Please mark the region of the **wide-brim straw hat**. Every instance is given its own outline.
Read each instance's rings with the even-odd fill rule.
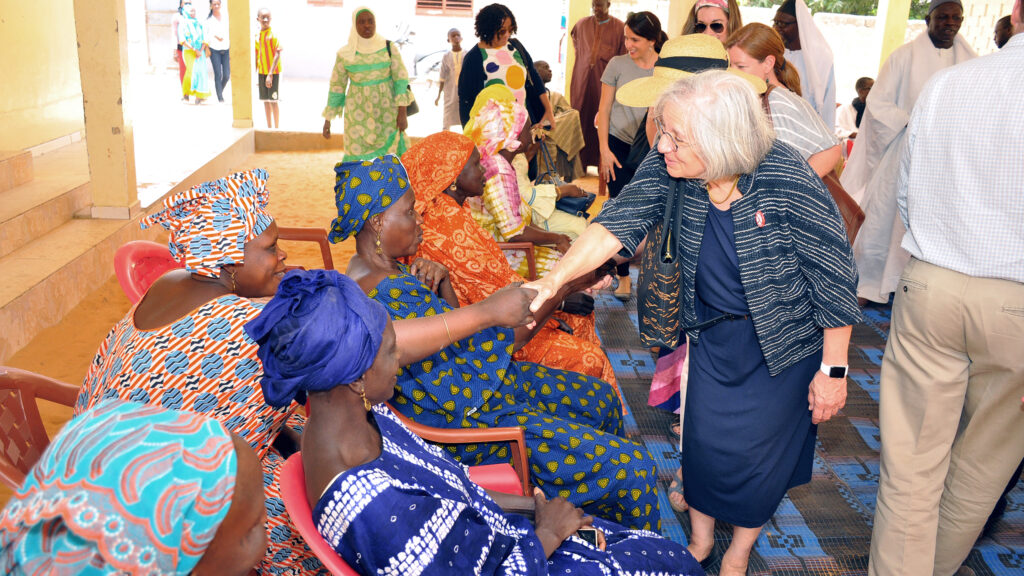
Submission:
[[[616,90],[616,100],[623,105],[633,107],[648,107],[654,104],[662,93],[678,80],[708,70],[718,69],[725,70],[749,82],[758,94],[762,94],[768,89],[765,81],[753,75],[729,67],[728,55],[720,40],[706,34],[691,34],[670,39],[663,46],[651,76],[632,80]]]

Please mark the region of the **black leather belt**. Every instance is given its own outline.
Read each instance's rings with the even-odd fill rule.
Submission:
[[[724,321],[743,320],[750,318],[749,314],[740,315],[729,313],[725,313],[725,314],[697,324],[683,327],[683,332],[704,330]]]

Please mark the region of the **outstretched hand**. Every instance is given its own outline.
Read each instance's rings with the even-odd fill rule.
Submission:
[[[559,291],[560,287],[554,280],[550,280],[550,275],[535,281],[524,284],[522,287],[535,291],[535,295],[529,307],[532,313],[536,313],[544,306],[545,302],[557,296]]]
[[[534,321],[534,316],[530,308],[530,304],[537,292],[519,283],[514,283],[497,291],[483,301],[486,305],[486,309],[494,315],[493,324],[509,328],[514,328],[526,325],[531,325]]]

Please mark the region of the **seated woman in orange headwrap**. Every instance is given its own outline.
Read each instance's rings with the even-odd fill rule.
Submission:
[[[464,205],[466,198],[483,195],[484,173],[480,163],[480,153],[466,136],[450,132],[440,132],[424,138],[401,157],[416,195],[415,209],[422,215],[423,240],[415,256],[440,263],[448,269],[454,291],[462,305],[480,302],[504,286],[524,280],[509,264],[492,236],[476,222]],[[558,329],[558,322],[552,321],[540,328],[528,343],[514,354],[515,360],[533,362],[596,377],[616,387],[616,381],[610,361],[601,349],[594,325],[594,313],[583,315],[555,312],[556,316],[572,327],[572,334]]]

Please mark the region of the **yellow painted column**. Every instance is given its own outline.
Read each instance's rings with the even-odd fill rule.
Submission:
[[[894,50],[905,43],[906,26],[909,14],[910,0],[880,0],[877,13],[876,25],[876,45],[880,48],[879,65],[880,67]]]
[[[125,111],[127,105],[128,69],[125,0],[74,0],[74,12],[76,25],[80,75],[84,108],[85,128],[93,204],[92,213],[93,218],[127,219],[138,210],[133,132],[131,118]]]
[[[665,31],[670,39],[681,35],[682,29],[687,19],[695,4],[696,0],[670,0],[669,9],[668,21],[665,25]]]
[[[255,74],[254,49],[255,37],[251,27],[254,16],[250,13],[250,0],[228,0],[229,30],[229,39],[231,47],[231,76],[230,81],[232,98],[233,126],[237,128],[253,128],[252,100]]]
[[[566,56],[565,88],[564,92],[565,98],[571,101],[570,87],[575,59],[575,47],[570,34],[574,26],[579,20],[592,14],[592,0],[568,0],[567,30],[568,40]]]

